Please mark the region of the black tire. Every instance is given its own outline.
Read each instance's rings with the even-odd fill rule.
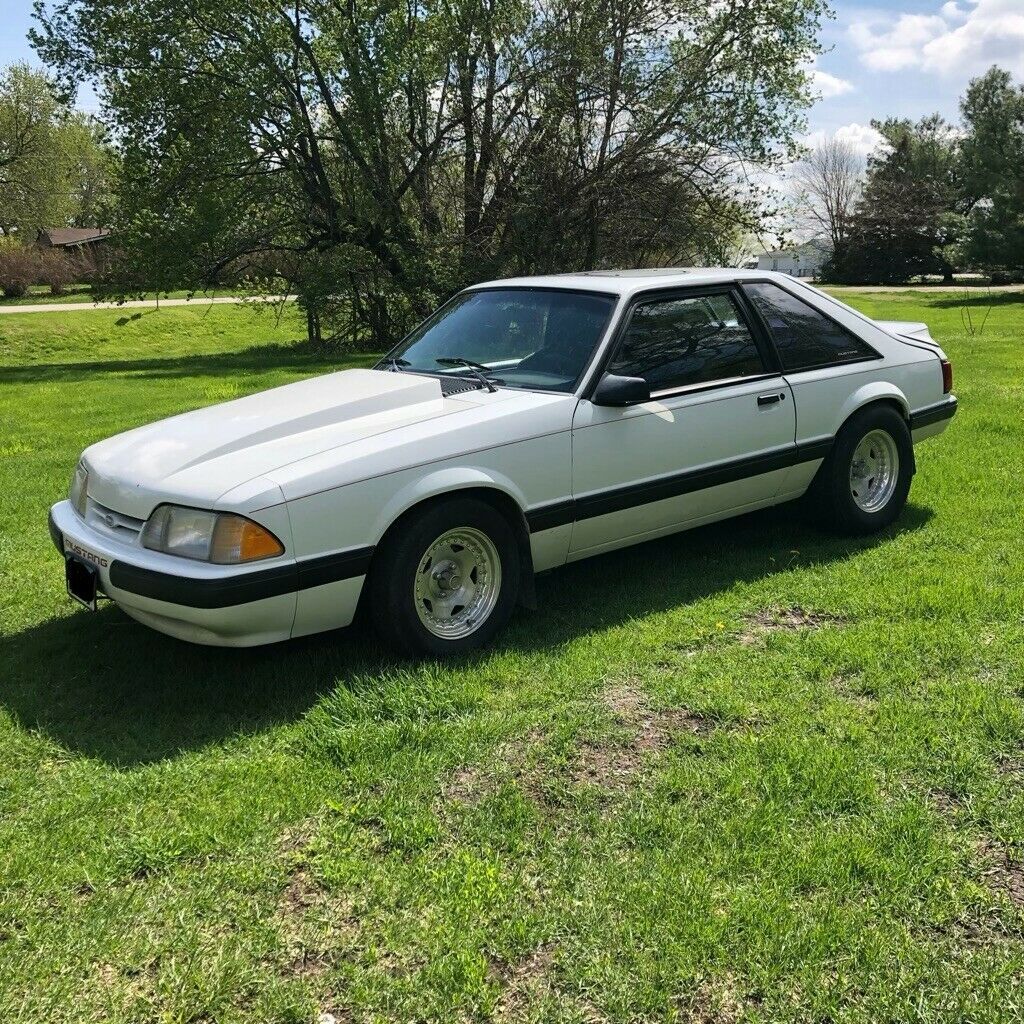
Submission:
[[[914,471],[914,459],[912,439],[905,418],[891,405],[873,405],[855,414],[842,426],[831,451],[821,468],[809,495],[815,511],[823,525],[835,532],[850,535],[865,535],[881,530],[895,521],[905,506]],[[859,505],[850,481],[855,452],[863,439],[876,431],[882,431],[892,439],[899,463],[894,486],[883,504],[876,509],[867,510]]]
[[[369,611],[375,629],[387,643],[408,654],[442,657],[456,655],[487,645],[507,622],[516,604],[520,581],[520,560],[515,534],[507,519],[492,505],[478,498],[454,496],[428,503],[406,516],[393,528],[376,553],[369,578]],[[453,639],[438,636],[424,625],[417,610],[416,583],[423,559],[434,542],[451,530],[466,528],[477,531],[490,540],[500,561],[500,585],[495,602],[487,615],[468,635]]]

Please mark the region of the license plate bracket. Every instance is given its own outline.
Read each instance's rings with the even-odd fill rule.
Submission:
[[[71,598],[92,611],[97,611],[98,574],[96,568],[79,559],[72,555],[67,555],[65,561],[67,592]]]

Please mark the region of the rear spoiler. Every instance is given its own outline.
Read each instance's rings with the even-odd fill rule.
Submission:
[[[876,325],[889,333],[906,340],[925,343],[938,347],[937,342],[932,338],[927,324],[920,322],[890,321],[876,321]]]

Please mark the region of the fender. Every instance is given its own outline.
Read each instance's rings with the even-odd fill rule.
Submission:
[[[889,382],[878,381],[865,384],[848,396],[840,407],[834,427],[834,432],[838,432],[851,416],[861,408],[873,402],[881,400],[890,400],[895,402],[899,407],[905,419],[909,419],[909,404],[905,395],[897,386]]]
[[[906,397],[900,389],[890,382],[872,382],[861,387],[851,394],[841,406],[835,432],[839,431],[852,415],[869,404],[882,400],[893,402],[898,405],[899,409],[909,428],[910,409]],[[916,460],[914,456],[913,444],[911,444],[911,473],[916,475]]]
[[[426,474],[402,489],[382,509],[374,525],[375,544],[379,544],[387,530],[406,512],[426,500],[473,488],[484,488],[502,493],[519,509],[521,520],[515,531],[518,542],[522,572],[520,603],[531,609],[536,609],[533,562],[525,516],[526,499],[519,488],[504,474],[472,467],[449,467]]]
[[[391,525],[407,511],[425,500],[468,488],[481,487],[499,491],[511,499],[522,512],[528,503],[521,491],[509,478],[492,470],[474,467],[452,466],[429,472],[397,491],[381,509],[373,525],[374,543],[378,543]]]

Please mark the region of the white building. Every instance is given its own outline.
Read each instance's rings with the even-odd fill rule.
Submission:
[[[800,278],[816,278],[822,266],[831,254],[831,245],[824,239],[817,238],[799,245],[762,254],[757,257],[757,269],[783,273]]]

